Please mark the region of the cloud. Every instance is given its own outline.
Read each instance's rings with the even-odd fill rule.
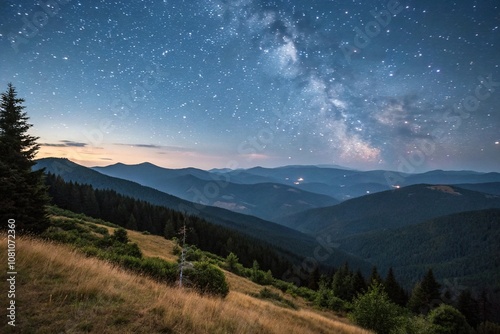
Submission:
[[[51,147],[87,147],[88,145],[87,143],[70,141],[71,140],[61,140],[57,143],[41,143],[40,146]]]
[[[192,148],[181,147],[177,146],[159,145],[152,144],[130,143],[114,143],[113,145],[121,146],[134,147],[150,149],[159,149],[163,151],[170,152],[195,152],[196,150]],[[162,152],[158,152],[158,154],[165,154]]]
[[[163,147],[159,145],[149,144],[137,144],[119,143],[114,143],[114,145],[123,146],[147,148],[161,148]]]

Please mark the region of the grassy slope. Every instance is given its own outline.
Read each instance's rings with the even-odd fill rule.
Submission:
[[[258,292],[262,287],[240,277],[225,273],[232,290],[226,299],[204,297],[192,292],[163,285],[149,279],[126,272],[98,259],[86,257],[66,246],[25,238],[17,238],[17,285],[16,289],[17,321],[16,332],[2,321],[0,333],[86,333],[296,333],[370,333],[352,325],[330,313],[324,313],[305,307],[305,303],[297,302],[301,310],[291,310],[248,296],[248,292]],[[145,256],[161,256],[170,261],[176,259],[171,255],[172,243],[160,237],[143,235],[129,230],[129,237],[139,245]],[[0,242],[2,246],[0,261],[6,263],[6,238],[2,235]],[[7,304],[2,295],[2,309]]]

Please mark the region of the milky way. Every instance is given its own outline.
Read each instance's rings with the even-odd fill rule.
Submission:
[[[405,171],[418,171],[438,168],[453,169],[500,170],[500,7],[495,0],[473,1],[238,1],[97,1],[53,0],[49,1],[2,1],[0,7],[0,83],[12,82],[26,102],[34,133],[40,137],[41,155],[66,156],[90,165],[107,164],[119,161],[137,163],[148,160],[164,166],[192,165],[205,168],[231,166],[302,164],[334,164],[363,169],[384,168]]]

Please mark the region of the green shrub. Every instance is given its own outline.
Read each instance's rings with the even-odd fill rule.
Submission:
[[[164,281],[172,283],[177,279],[177,265],[169,263],[162,259],[154,257],[156,258],[146,258],[142,260],[141,268],[141,272],[150,276],[151,277],[160,281]]]
[[[139,248],[137,244],[135,243],[122,244],[122,243],[115,242],[108,250],[109,251],[117,255],[122,256],[130,256],[140,258],[142,257],[142,253]]]
[[[200,292],[219,296],[224,297],[229,293],[229,288],[227,283],[223,272],[218,268],[206,262],[199,262],[194,264],[194,269],[190,272],[189,277],[194,287]]]
[[[96,226],[94,225],[95,227],[93,228],[94,232],[95,232],[104,236],[105,236],[109,235],[109,231],[105,228],[100,226]]]
[[[124,243],[125,244],[129,242],[129,237],[128,239],[127,231],[123,228],[119,228],[115,230],[112,237],[113,239],[114,240],[120,243]]]
[[[445,304],[441,304],[440,306],[432,310],[428,315],[428,319],[432,326],[431,333],[436,334],[467,334],[471,333],[471,328],[468,324],[465,318],[458,310],[451,306]]]
[[[121,265],[125,268],[136,272],[140,272],[142,268],[144,260],[133,256],[121,256],[119,259],[120,265]]]
[[[298,309],[298,307],[291,301],[286,299],[279,294],[272,291],[266,287],[265,287],[257,294],[251,294],[255,297],[262,299],[266,299],[271,301],[280,306],[283,306],[294,309]]]
[[[179,256],[181,254],[182,250],[180,246],[176,245],[173,248],[173,255]]]
[[[297,289],[297,287],[293,284],[289,282],[284,282],[286,281],[276,279],[276,280],[273,281],[273,286],[282,291],[283,292],[291,291]]]
[[[234,273],[239,274],[239,269],[238,265],[239,263],[239,259],[236,254],[235,254],[231,252],[226,258],[225,262],[228,270]]]
[[[307,287],[302,286],[300,287],[295,289],[295,293],[299,296],[309,301],[314,301],[317,295],[317,292]]]
[[[86,256],[91,257],[97,257],[101,251],[100,249],[92,245],[88,245],[81,248],[81,250]]]
[[[353,309],[349,316],[355,323],[363,327],[374,331],[377,333],[389,333],[400,325],[400,319],[401,312],[399,307],[395,304],[391,302],[387,294],[384,290],[382,285],[378,283],[373,283],[365,294],[359,295],[353,302]]]
[[[196,247],[194,246],[189,246],[187,249],[185,256],[186,256],[185,260],[188,261],[201,261],[204,257],[204,255],[202,251]]]

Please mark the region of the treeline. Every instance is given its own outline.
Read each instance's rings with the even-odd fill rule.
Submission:
[[[52,203],[61,208],[93,217],[102,219],[131,230],[145,231],[168,238],[178,237],[181,228],[185,223],[187,227],[186,242],[209,252],[225,257],[232,252],[238,255],[240,263],[247,267],[252,267],[254,259],[258,261],[262,269],[271,270],[274,277],[280,277],[291,267],[291,263],[283,256],[276,253],[272,247],[261,241],[248,237],[224,227],[210,223],[198,217],[185,214],[181,212],[122,195],[113,190],[105,190],[95,189],[89,185],[70,182],[66,182],[59,176],[49,173],[46,177],[46,183],[49,187],[49,194],[52,199]]]
[[[377,333],[465,333],[488,333],[495,334],[500,332],[500,326],[494,323],[496,309],[485,290],[479,296],[475,296],[470,290],[450,291],[437,282],[432,269],[429,269],[422,279],[416,283],[410,294],[397,281],[391,267],[386,277],[382,278],[379,274],[377,268],[373,267],[370,277],[366,280],[360,271],[354,271],[346,264],[329,276],[322,275],[319,281],[317,293],[312,295],[314,304],[319,307],[346,314],[355,322],[361,326],[373,330]]]

